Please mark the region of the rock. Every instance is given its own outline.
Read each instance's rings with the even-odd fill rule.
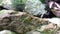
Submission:
[[[55,24],[51,23],[50,24],[41,26],[40,31],[43,31],[47,29],[53,30],[56,29],[57,26]]]
[[[0,6],[2,6],[7,9],[10,10],[14,10],[23,11],[25,7],[25,4],[26,0],[0,0],[1,2],[0,1]],[[21,3],[21,1],[22,1],[22,2]]]
[[[4,6],[3,7],[11,10],[14,9],[12,3],[12,1],[10,0],[1,0],[2,2],[1,1],[0,6]]]
[[[58,24],[56,25],[60,27],[60,18],[53,18],[49,19],[45,19],[52,23],[56,24]]]
[[[47,6],[40,1],[38,0],[27,0],[26,2],[25,11],[29,13],[29,14],[36,15],[41,15],[42,13],[42,15],[46,13],[48,11],[45,10],[45,6]]]
[[[14,33],[8,30],[2,30],[4,31],[0,31],[0,34],[17,34],[15,33]]]
[[[57,27],[59,26],[55,24],[53,20],[52,22],[48,20],[50,19],[48,18],[39,18],[34,16],[30,14],[28,14],[24,12],[19,12],[11,10],[2,10],[2,12],[0,12],[0,16],[2,13],[3,15],[7,14],[11,15],[8,17],[8,15],[0,19],[0,30],[10,30],[19,34],[26,34],[30,33],[35,34],[41,34],[42,32],[46,34],[47,33],[49,33],[53,32],[53,33],[57,31],[58,31],[58,30],[60,27]],[[52,20],[51,18],[50,20]],[[3,11],[4,11],[4,12],[3,13]],[[2,16],[1,15],[1,17],[2,17]],[[56,21],[57,21],[57,20],[56,19]],[[42,27],[43,26],[45,27]],[[57,28],[58,28],[58,29],[57,30]],[[42,30],[41,31],[41,29],[42,29]],[[48,32],[46,32],[46,31],[47,31]]]
[[[9,16],[11,15],[9,14],[15,11],[12,10],[1,10],[0,13],[0,18],[10,17]]]
[[[37,27],[41,24],[41,21],[40,18],[37,17],[35,17],[24,12],[17,12],[12,10],[2,10],[2,12],[0,12],[1,13],[0,15],[3,14],[3,16],[0,16],[3,17],[3,18],[0,19],[0,27],[1,29],[0,30],[4,30],[4,29],[11,30],[20,34],[26,33],[26,32],[30,31],[36,28]],[[4,16],[5,14],[9,14],[9,18],[8,15],[7,16]],[[3,11],[5,11],[3,12]],[[4,16],[4,17],[3,16]],[[43,22],[44,22],[44,21]]]
[[[36,15],[41,15],[42,14],[41,18],[43,15],[44,14],[48,11],[45,10],[45,6],[47,6],[40,1],[38,0],[34,1],[36,0],[31,1],[33,0],[22,0],[22,3],[21,0],[2,0],[2,2],[0,4],[2,6],[5,8],[9,9],[10,10],[14,10],[23,11],[23,10],[29,13],[29,14]]]
[[[40,32],[34,31],[30,31],[30,32],[25,33],[27,34],[42,34]]]

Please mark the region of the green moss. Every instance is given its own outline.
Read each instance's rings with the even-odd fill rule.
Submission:
[[[45,3],[45,0],[39,0],[43,3]]]
[[[20,19],[21,19],[22,22],[28,15],[26,14],[24,15],[22,15]]]
[[[11,32],[11,34],[17,34],[15,32]]]
[[[45,34],[51,34],[53,32],[49,30],[44,30],[44,31],[40,33]]]
[[[0,10],[0,14],[4,14],[5,12],[3,9],[1,12]]]
[[[0,4],[2,1],[3,0],[0,0]]]
[[[32,19],[28,17],[25,19],[24,18],[24,23],[26,23],[28,25],[34,25],[30,22],[32,22]]]
[[[12,14],[17,14],[18,12],[17,11],[15,12],[9,13]]]
[[[12,4],[15,8],[16,6],[16,5],[20,4],[18,5],[23,4],[25,4],[26,0],[12,0],[12,3],[14,4]]]

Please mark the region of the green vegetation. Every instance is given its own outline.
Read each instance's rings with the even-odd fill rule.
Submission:
[[[0,0],[0,4],[2,1],[3,0]]]
[[[25,4],[26,0],[12,0],[13,6],[15,6],[19,4]]]
[[[45,3],[45,0],[39,0],[43,3]]]

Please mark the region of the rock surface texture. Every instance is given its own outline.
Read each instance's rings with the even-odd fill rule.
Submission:
[[[51,20],[51,19],[46,18],[48,19],[45,18],[41,18],[35,17],[31,15],[24,12],[20,12],[11,10],[4,10],[0,11],[0,17],[1,15],[0,20],[0,30],[10,30],[15,32],[19,34],[48,34],[46,33],[53,34],[51,33],[56,34],[58,32],[60,32],[59,29],[60,28],[58,24],[52,21]],[[59,19],[58,17],[57,20]],[[59,21],[58,23],[60,23]],[[2,14],[2,12],[3,12],[3,13]],[[47,33],[47,31],[48,31],[48,32]]]

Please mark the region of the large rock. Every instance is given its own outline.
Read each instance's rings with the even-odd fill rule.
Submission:
[[[1,1],[2,1],[0,4],[2,6],[5,8],[9,9],[10,10],[18,10],[23,11],[23,10],[29,13],[29,14],[36,15],[41,15],[42,18],[43,14],[44,14],[48,11],[45,10],[45,6],[47,5],[43,4],[40,0],[22,0],[22,3],[21,0],[0,0]]]
[[[17,34],[8,30],[2,30],[4,31],[0,31],[0,34]]]
[[[33,15],[31,15],[24,12],[13,11],[13,10],[2,10],[2,12],[0,12],[1,17],[0,17],[0,30],[10,30],[20,34],[28,34],[31,33],[31,34],[42,34],[43,33],[43,34],[47,34],[47,33],[53,33],[53,34],[57,33],[60,27],[58,25],[56,25],[57,23],[56,23],[55,22],[53,23],[53,21],[51,22],[51,20],[48,19],[45,19],[45,18],[38,18],[38,17],[35,17]],[[2,16],[1,14],[3,14]],[[7,13],[8,15],[6,15]],[[5,15],[6,15],[6,16]],[[4,17],[3,17],[4,16]],[[2,18],[1,18],[2,17]]]
[[[45,8],[46,5],[44,4],[39,0],[27,0],[26,2],[25,11],[29,13],[30,14],[35,15],[42,15],[46,13],[48,11],[45,10],[46,6]],[[42,17],[43,16],[41,16],[41,17]]]
[[[0,0],[1,2],[0,1],[0,6],[4,6],[3,7],[11,10],[14,9],[12,4],[12,0]]]
[[[11,30],[21,34],[28,32],[28,31],[31,31],[33,29],[39,26],[41,23],[40,23],[40,19],[38,19],[37,17],[35,17],[23,12],[15,12],[11,10],[2,10],[1,14],[3,12],[3,15],[1,17],[3,17],[3,18],[1,18],[1,21],[0,21],[0,27],[1,29],[8,29],[8,30]],[[10,14],[5,16],[5,14]],[[7,12],[7,11],[9,11]],[[4,13],[6,13],[4,14]],[[8,16],[10,16],[8,17]],[[38,24],[36,25],[36,24]],[[4,11],[4,12],[3,12]],[[4,17],[3,17],[4,16]]]
[[[24,10],[25,6],[25,4],[26,0],[0,0],[0,6],[2,6],[7,9],[12,10]]]

